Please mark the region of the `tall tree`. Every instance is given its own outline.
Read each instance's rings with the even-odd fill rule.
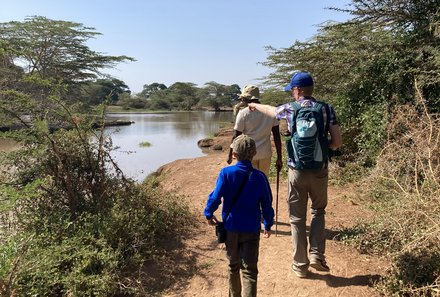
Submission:
[[[398,50],[403,54],[399,58],[405,62],[396,70],[401,71],[417,80],[421,88],[422,94],[427,101],[429,106],[436,112],[440,112],[440,49],[440,5],[439,0],[352,0],[352,9],[345,10],[354,15],[353,23],[370,24],[374,30],[381,29],[389,31],[394,37],[400,41],[401,46]]]
[[[110,104],[115,104],[119,99],[121,95],[125,93],[130,94],[131,92],[126,84],[122,81],[118,79],[112,78],[114,79],[99,79],[95,81],[89,83],[83,87],[84,98],[88,98],[88,101],[92,104],[99,104],[104,102],[104,100],[108,99]]]
[[[169,91],[168,95],[172,103],[173,109],[177,109],[190,110],[198,103],[199,99],[197,96],[197,89],[198,89],[194,83],[182,82],[176,82],[169,87]]]
[[[205,83],[204,88],[207,92],[208,96],[205,100],[207,104],[216,110],[219,110],[223,106],[232,106],[232,101],[236,96],[237,93],[240,93],[240,87],[236,84],[228,86],[212,81],[209,82]]]
[[[79,23],[65,21],[53,20],[40,16],[34,16],[25,19],[25,21],[21,22],[14,21],[5,23],[0,23],[0,39],[4,42],[0,43],[1,49],[11,54],[15,64],[21,66],[26,74],[31,75],[35,75],[42,79],[48,79],[67,84],[72,84],[94,78],[101,74],[101,69],[113,67],[119,62],[128,61],[133,61],[133,58],[126,56],[107,56],[92,50],[85,44],[89,39],[101,35],[94,28],[86,27]]]
[[[149,84],[145,84],[143,87],[143,89],[139,95],[143,98],[148,98],[153,94],[162,90],[168,89],[167,88],[165,84],[154,82],[156,83]]]
[[[23,75],[23,70],[18,66],[13,63],[13,58],[10,52],[8,52],[4,49],[5,43],[4,41],[0,41],[0,89],[13,88],[17,87],[17,83]]]

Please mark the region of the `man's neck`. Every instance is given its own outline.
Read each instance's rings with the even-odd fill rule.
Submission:
[[[307,100],[314,100],[316,99],[312,96],[300,95],[302,96],[299,96],[296,100],[296,101]]]

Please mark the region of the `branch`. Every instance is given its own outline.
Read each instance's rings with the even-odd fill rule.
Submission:
[[[418,102],[422,105],[425,113],[425,115],[429,123],[429,127],[428,148],[428,163],[432,176],[435,177],[435,174],[433,169],[432,160],[432,152],[431,147],[433,135],[434,126],[432,118],[428,110],[426,105],[425,100],[422,95],[418,86],[417,78],[416,80],[415,78],[414,84],[417,95]]]

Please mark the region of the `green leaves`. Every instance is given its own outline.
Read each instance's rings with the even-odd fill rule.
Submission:
[[[77,296],[99,296],[126,295],[140,287],[147,292],[150,285],[139,281],[138,276],[134,271],[138,271],[144,262],[164,253],[162,243],[172,239],[179,242],[181,232],[192,226],[190,213],[182,198],[163,193],[153,184],[137,185],[125,177],[111,157],[112,143],[102,130],[92,130],[86,118],[74,113],[58,98],[49,97],[50,110],[40,106],[38,111],[29,112],[29,130],[22,135],[19,149],[0,158],[0,168],[9,170],[1,173],[0,198],[0,236],[5,245],[0,248],[0,279],[7,281],[6,288],[13,288],[18,295],[32,294],[40,296],[70,294]],[[54,122],[68,124],[68,129],[51,129]],[[13,234],[24,234],[31,239],[25,241]],[[11,136],[16,133],[9,133],[4,136]],[[121,281],[125,285],[117,286]]]
[[[414,101],[415,88],[414,81],[418,81],[421,93],[427,104],[428,109],[432,112],[440,112],[440,47],[438,1],[432,0],[415,1],[383,0],[353,0],[350,9],[335,9],[353,14],[353,19],[343,23],[327,23],[322,25],[318,34],[307,41],[296,41],[291,47],[279,49],[267,46],[268,59],[262,64],[275,69],[265,80],[266,84],[280,88],[287,83],[293,71],[298,69],[311,72],[315,80],[315,96],[335,105],[339,121],[344,131],[344,146],[350,150],[346,153],[360,153],[369,155],[373,160],[377,155],[378,149],[385,140],[384,133],[390,111],[396,106]],[[372,129],[373,125],[372,121],[377,121],[377,129]]]
[[[168,87],[163,84],[155,83],[148,85],[144,85],[143,91],[134,98],[124,98],[119,104],[126,108],[134,107],[135,108],[144,108],[152,110],[192,110],[196,108],[204,108],[209,107],[218,110],[223,107],[230,107],[232,104],[232,99],[236,94],[240,92],[240,87],[236,84],[228,86],[211,81],[205,84],[202,88],[198,87],[194,83],[186,82],[177,82]]]
[[[95,78],[100,74],[100,69],[111,67],[115,66],[117,62],[130,61],[134,61],[133,58],[125,56],[105,56],[88,48],[86,44],[89,39],[94,38],[100,34],[90,27],[86,27],[79,23],[64,21],[53,20],[39,16],[34,16],[26,18],[24,22],[18,22],[14,21],[0,24],[0,39],[3,40],[1,46],[3,51],[11,57],[14,64],[16,60],[20,60],[20,66],[26,74],[33,75],[37,75],[43,79],[49,79],[62,82],[68,84],[72,84],[90,79]]]

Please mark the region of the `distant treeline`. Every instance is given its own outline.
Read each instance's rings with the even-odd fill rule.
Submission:
[[[240,87],[236,84],[228,86],[211,81],[206,83],[202,88],[198,87],[193,83],[177,82],[168,87],[166,85],[159,83],[145,84],[143,89],[139,94],[133,95],[124,94],[112,103],[122,106],[124,109],[133,108],[138,108],[156,110],[188,110],[209,108],[210,109],[218,110],[224,107],[231,107],[240,92]]]

